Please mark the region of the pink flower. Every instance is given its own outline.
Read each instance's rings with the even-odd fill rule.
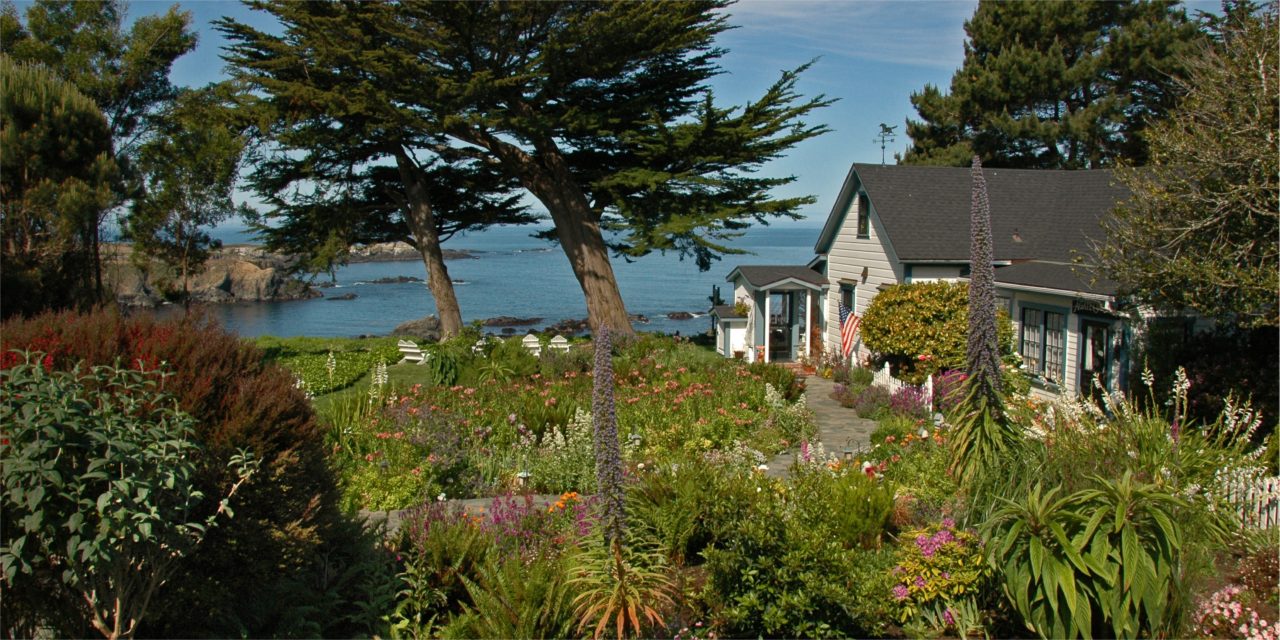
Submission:
[[[907,599],[909,592],[906,586],[902,584],[898,584],[893,587],[892,594],[895,600],[901,601]]]

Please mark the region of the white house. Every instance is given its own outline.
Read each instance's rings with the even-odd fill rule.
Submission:
[[[839,307],[842,302],[861,316],[878,290],[896,283],[965,279],[969,272],[971,180],[969,168],[853,164],[815,246],[816,257],[805,267],[738,267],[728,277],[749,300],[749,315],[740,319],[717,315],[717,327],[743,325],[743,350],[750,357],[783,360],[818,354],[839,344]],[[1098,221],[1129,194],[1108,171],[1069,171],[985,169],[992,218],[997,296],[1015,324],[1015,345],[1038,393],[1050,394],[1088,392],[1096,376],[1110,389],[1122,384],[1131,336],[1118,310],[1114,283],[1090,277],[1087,266],[1075,264],[1103,234]],[[800,292],[819,297],[815,320],[796,320]],[[786,351],[762,339],[786,336]],[[781,318],[769,302],[789,304]],[[867,355],[859,339],[854,348]],[[771,278],[775,275],[788,274],[790,279]],[[817,343],[819,351],[804,351]]]

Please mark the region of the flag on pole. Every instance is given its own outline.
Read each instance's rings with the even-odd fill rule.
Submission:
[[[860,317],[856,316],[851,308],[841,304],[839,308],[841,339],[841,352],[844,357],[849,357],[852,352],[857,332],[861,321]]]

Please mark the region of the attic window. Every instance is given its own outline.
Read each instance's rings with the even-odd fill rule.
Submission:
[[[858,200],[856,233],[858,238],[869,238],[869,212],[870,208],[869,201],[865,193],[860,193]]]

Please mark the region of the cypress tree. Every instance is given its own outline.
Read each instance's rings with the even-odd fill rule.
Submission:
[[[269,248],[301,256],[306,270],[330,272],[345,261],[352,244],[403,241],[419,250],[444,337],[455,335],[463,329],[461,312],[444,257],[442,244],[455,234],[496,224],[526,224],[535,219],[519,201],[517,182],[497,171],[494,166],[445,143],[440,131],[419,117],[421,96],[405,92],[403,83],[413,75],[384,27],[396,21],[397,7],[380,3],[277,3],[262,5],[285,26],[284,35],[271,35],[228,19],[217,24],[233,43],[227,56],[240,80],[257,89],[258,97],[244,103],[244,122],[254,127],[263,153],[250,178],[250,185],[270,209],[254,219],[254,225]]]
[[[771,199],[769,190],[792,181],[793,177],[759,177],[758,168],[796,144],[826,130],[800,121],[807,113],[830,102],[824,98],[802,99],[794,89],[803,67],[785,74],[757,100],[736,109],[715,105],[706,82],[719,72],[714,36],[727,28],[724,1],[705,0],[649,2],[412,2],[360,5],[361,11],[378,15],[355,26],[321,30],[308,15],[296,15],[291,3],[255,3],[280,18],[290,36],[250,48],[233,48],[235,64],[283,69],[282,56],[292,56],[293,73],[322,73],[337,59],[360,78],[359,90],[342,94],[342,106],[364,107],[367,97],[390,96],[400,107],[402,131],[449,137],[437,142],[516,181],[545,207],[583,293],[593,331],[607,325],[616,335],[633,332],[609,259],[609,251],[636,258],[652,251],[674,251],[694,258],[702,269],[728,250],[724,243],[752,223],[791,216],[812,197]],[[359,56],[324,57],[336,40],[368,42]],[[227,21],[222,26],[236,41],[262,40],[252,29]],[[294,40],[314,30],[314,46],[295,46]],[[304,104],[314,98],[309,92],[294,99]]]

